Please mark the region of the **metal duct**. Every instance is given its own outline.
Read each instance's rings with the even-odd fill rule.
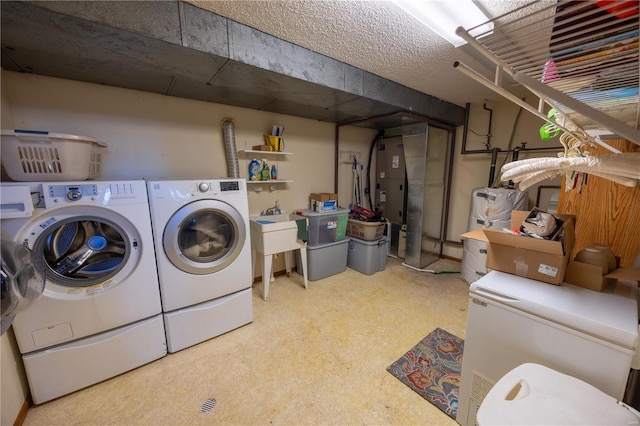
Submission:
[[[405,263],[414,267],[421,268],[426,265],[421,263],[422,229],[422,223],[424,199],[424,181],[426,161],[427,139],[427,126],[420,126],[414,134],[403,134],[403,145],[405,157],[406,169],[408,183],[407,190],[407,200],[406,223],[407,227]]]
[[[4,70],[36,74],[144,91],[335,123],[343,123],[396,114],[414,114],[454,125],[463,125],[464,109],[458,106],[355,67],[269,35],[182,1],[0,1],[1,65]]]
[[[239,163],[235,140],[235,134],[234,123],[231,118],[224,118],[221,123],[223,130],[223,135],[225,151],[227,161],[228,177],[236,178],[240,178],[239,169]]]
[[[449,155],[452,138],[450,130],[431,125],[419,125],[419,126],[403,128],[402,134],[407,176],[406,245],[405,263],[409,266],[417,268],[422,268],[438,260],[441,255],[444,231],[446,190],[449,184],[447,180]]]

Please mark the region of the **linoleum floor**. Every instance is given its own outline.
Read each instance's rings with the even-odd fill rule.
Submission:
[[[257,283],[253,286],[254,321],[250,324],[77,392],[30,408],[23,425],[357,425],[457,425],[454,421],[387,372],[386,368],[438,326],[464,339],[467,314],[468,284],[456,274],[435,275],[402,266],[401,260],[389,257],[384,270],[368,276],[349,268],[343,273],[309,283],[308,289],[304,290],[302,276],[297,274],[277,276],[275,282],[271,283],[268,302],[262,299],[262,285]],[[449,260],[439,260],[428,268],[439,270],[459,270],[460,263]],[[201,411],[202,403],[215,398],[215,406],[208,411]]]

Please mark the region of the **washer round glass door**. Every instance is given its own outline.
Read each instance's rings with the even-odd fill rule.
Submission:
[[[123,217],[111,211],[87,208],[64,211],[59,211],[53,216],[33,227],[27,239],[33,241],[32,246],[35,255],[40,257],[45,262],[45,271],[50,284],[59,285],[58,290],[66,293],[83,288],[106,288],[122,281],[119,277],[123,278],[130,274],[138,262],[140,237],[134,226]]]
[[[175,213],[168,222],[165,228],[163,238],[163,244],[166,255],[175,266],[185,272],[201,275],[214,273],[223,269],[231,264],[239,255],[244,245],[247,231],[242,215],[234,208],[228,204],[217,200],[199,200],[184,206]]]

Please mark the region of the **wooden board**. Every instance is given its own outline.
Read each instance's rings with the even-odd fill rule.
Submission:
[[[559,213],[576,215],[576,243],[571,256],[572,260],[577,252],[590,245],[600,243],[609,245],[616,256],[620,257],[620,267],[631,267],[640,250],[640,186],[630,188],[595,176],[589,175],[579,194],[576,189],[566,192],[561,188],[558,209]],[[640,147],[625,140],[617,140],[606,142],[623,152],[640,151]],[[607,155],[612,153],[601,147],[589,150],[592,155]]]

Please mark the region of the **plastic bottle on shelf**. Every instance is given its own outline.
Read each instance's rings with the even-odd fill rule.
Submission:
[[[256,181],[261,180],[261,169],[260,162],[256,159],[252,159],[249,164],[248,169],[248,177],[250,181]]]
[[[262,159],[262,161],[261,180],[267,181],[271,179],[270,173],[270,169],[268,163],[266,159]]]
[[[271,180],[276,180],[278,175],[277,172],[277,168],[275,164],[271,166]]]

